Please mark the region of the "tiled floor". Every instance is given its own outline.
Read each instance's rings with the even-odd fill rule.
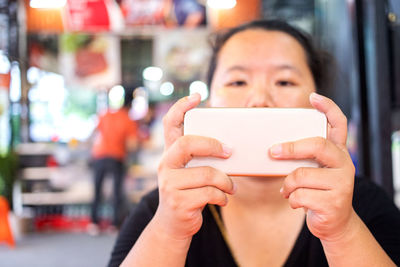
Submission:
[[[0,266],[5,267],[21,267],[30,266],[53,267],[65,267],[70,266],[77,267],[106,266],[113,246],[116,238],[116,234],[112,235],[102,235],[95,237],[90,236],[85,233],[33,233],[25,236],[18,241],[14,250],[3,243],[0,243]]]

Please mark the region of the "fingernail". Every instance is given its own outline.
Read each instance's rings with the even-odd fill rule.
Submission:
[[[227,157],[231,155],[232,153],[232,148],[231,148],[227,145],[226,144],[222,144],[223,154],[223,155]]]
[[[234,182],[233,184],[232,193],[233,195],[237,190],[237,186]]]
[[[310,100],[316,102],[321,102],[323,100],[323,96],[314,92],[310,94]]]
[[[189,99],[187,100],[191,102],[196,100],[197,100],[197,99],[199,95],[198,93],[194,93],[190,95],[189,95],[187,99]]]
[[[277,145],[272,146],[270,150],[270,152],[273,157],[277,157],[281,155],[282,151],[282,146],[281,144],[277,144]]]
[[[281,187],[279,191],[282,195],[283,189],[283,187]]]

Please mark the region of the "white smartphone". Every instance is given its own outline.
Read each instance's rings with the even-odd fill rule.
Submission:
[[[211,166],[233,176],[283,176],[288,174],[299,167],[318,167],[318,163],[312,160],[276,160],[271,158],[269,154],[270,147],[275,144],[317,136],[326,138],[327,132],[327,120],[324,114],[314,109],[288,108],[198,108],[187,111],[184,118],[184,135],[194,135],[214,138],[234,149],[229,159],[223,159],[211,157],[194,157],[185,167]]]

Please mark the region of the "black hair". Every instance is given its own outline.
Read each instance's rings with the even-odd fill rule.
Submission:
[[[133,98],[134,87],[125,87],[124,85],[124,95],[123,108],[127,108],[130,109],[132,104]]]
[[[277,31],[285,33],[291,36],[298,41],[305,51],[308,67],[310,68],[315,84],[318,91],[322,90],[323,91],[329,90],[331,86],[334,68],[334,62],[332,56],[326,52],[316,48],[312,41],[311,36],[305,32],[281,20],[257,20],[229,29],[224,32],[217,33],[211,41],[212,51],[207,77],[207,83],[210,88],[212,82],[216,67],[218,63],[218,56],[219,52],[226,42],[234,35],[245,30],[256,29],[260,29],[268,31]]]

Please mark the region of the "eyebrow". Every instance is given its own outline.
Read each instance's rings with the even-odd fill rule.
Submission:
[[[244,72],[248,71],[248,68],[241,66],[237,65],[235,65],[230,67],[224,72],[227,73],[234,71],[246,71]]]
[[[283,64],[281,65],[277,65],[273,67],[274,69],[279,70],[290,70],[295,72],[301,76],[302,76],[302,72],[299,69],[292,65],[287,64]]]
[[[273,65],[272,68],[275,71],[286,70],[290,70],[295,72],[301,76],[302,76],[302,72],[299,69],[292,65],[288,64],[276,64],[278,65]],[[242,71],[246,72],[250,69],[248,68],[243,66],[237,65],[235,65],[230,67],[224,72],[227,73],[234,71]]]

